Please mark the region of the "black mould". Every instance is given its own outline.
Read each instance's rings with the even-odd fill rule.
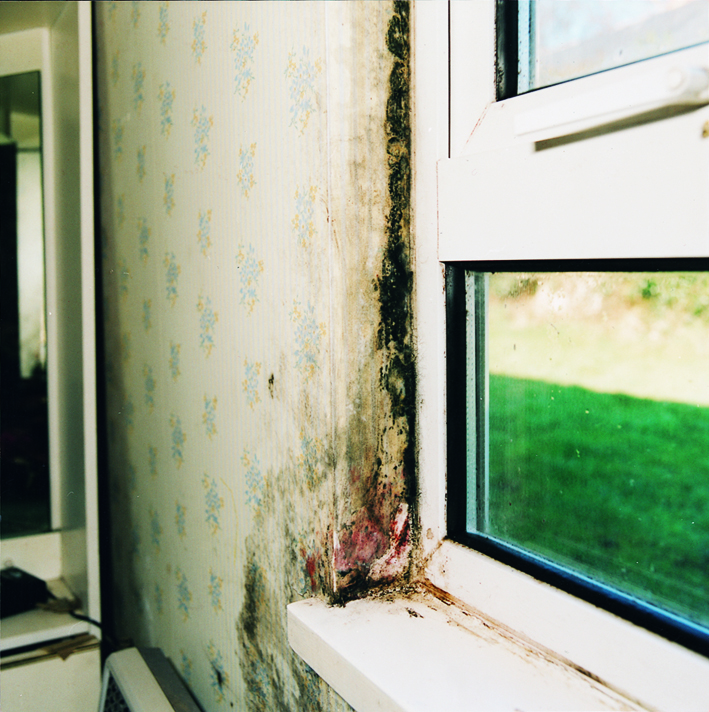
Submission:
[[[372,284],[379,306],[379,323],[376,336],[376,347],[380,364],[379,386],[389,397],[390,415],[381,420],[378,448],[386,448],[390,430],[398,435],[401,449],[398,453],[385,452],[399,462],[383,466],[379,456],[371,477],[360,485],[364,506],[353,515],[352,522],[338,533],[339,549],[335,553],[334,566],[339,579],[334,601],[341,602],[367,594],[372,587],[391,582],[393,578],[406,577],[411,567],[409,553],[418,529],[416,470],[415,466],[416,402],[415,362],[411,303],[413,279],[410,236],[411,187],[411,127],[409,43],[409,2],[395,2],[393,15],[389,23],[386,42],[393,59],[388,85],[385,125],[386,134],[388,211],[385,224],[386,236],[380,271]]]
[[[387,34],[387,47],[395,58],[389,79],[389,93],[386,110],[386,129],[387,133],[389,213],[386,221],[387,240],[384,250],[381,275],[375,283],[380,305],[380,323],[378,333],[378,348],[386,353],[381,375],[381,383],[390,396],[394,423],[399,427],[405,423],[406,439],[403,457],[404,498],[408,506],[409,524],[411,532],[417,531],[417,488],[415,463],[416,405],[415,361],[411,304],[413,285],[413,273],[411,265],[410,224],[411,200],[411,117],[410,94],[410,2],[396,1]]]

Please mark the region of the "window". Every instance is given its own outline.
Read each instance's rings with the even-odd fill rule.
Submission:
[[[619,545],[616,535],[570,539],[569,521],[577,525],[580,513],[560,512],[569,519],[556,532],[543,521],[566,507],[547,473],[538,473],[530,441],[547,437],[546,451],[561,451],[571,464],[562,477],[572,490],[589,471],[576,470],[583,448],[549,440],[564,425],[573,425],[570,414],[563,410],[585,386],[574,376],[561,383],[543,369],[552,354],[541,349],[529,355],[535,335],[515,335],[512,346],[528,350],[523,385],[512,383],[500,360],[505,341],[500,311],[516,312],[516,320],[527,320],[531,291],[540,287],[553,295],[555,279],[567,293],[593,280],[606,286],[586,299],[602,299],[610,280],[637,281],[641,305],[654,307],[657,294],[678,291],[658,285],[678,278],[671,270],[688,270],[685,280],[705,280],[693,270],[706,269],[709,228],[706,179],[708,122],[706,21],[698,38],[680,44],[703,43],[656,57],[651,51],[619,67],[535,91],[552,81],[534,83],[538,57],[534,55],[543,3],[497,3],[506,14],[511,7],[529,12],[514,16],[514,29],[533,27],[534,33],[512,63],[525,85],[502,91],[503,100],[495,101],[496,79],[491,60],[495,45],[493,7],[451,8],[451,116],[450,157],[439,162],[439,259],[449,265],[447,283],[449,476],[468,487],[449,491],[449,532],[462,541],[473,532],[477,548],[566,590],[604,606],[705,654],[709,648],[706,606],[702,596],[707,582],[694,580],[694,603],[686,603],[686,582],[672,567],[661,573],[647,563],[644,583],[634,578],[642,565],[625,567],[616,559],[612,576],[597,561],[613,559]],[[681,447],[670,429],[661,439],[668,446],[649,447],[649,434],[641,435],[649,450],[659,451],[676,482],[681,455],[668,463],[668,451]],[[698,555],[693,571],[703,576],[706,524],[691,544]],[[553,399],[559,421],[545,420],[533,400]],[[661,428],[650,411],[614,425],[622,428],[645,418],[655,436]],[[463,52],[465,27],[476,26],[481,40],[476,48]],[[656,520],[651,534],[638,547],[667,546],[668,538],[658,532]],[[626,393],[627,401],[676,401],[676,397]],[[624,390],[609,384],[586,387],[583,397]],[[703,498],[699,478],[685,487],[685,501]],[[546,483],[535,494],[529,476],[522,481],[519,471],[525,468]],[[654,518],[644,504],[635,491],[630,497],[640,517]],[[603,516],[600,512],[583,511],[589,533]],[[616,459],[633,446],[627,439],[614,455],[605,440],[606,457]],[[675,96],[666,94],[673,77],[686,84]],[[708,465],[702,456],[689,456],[697,470]],[[593,404],[611,417],[611,400]],[[523,42],[519,36],[502,44],[517,49]],[[582,346],[574,358],[594,352],[592,346]],[[667,420],[675,405],[666,404],[661,420]],[[697,434],[698,452],[707,439],[701,430]],[[613,502],[612,506],[625,512],[628,503]],[[691,419],[693,426],[702,427],[700,416]],[[627,468],[645,468],[638,459]],[[517,499],[501,494],[517,489]],[[675,550],[666,559],[684,557]],[[598,274],[572,275],[590,269]],[[578,415],[591,416],[586,406]],[[582,487],[576,497],[589,496]],[[680,528],[676,517],[668,526]],[[701,364],[695,378],[704,377]]]
[[[479,272],[459,270],[448,278],[459,283],[452,291],[450,326],[464,342],[449,348],[466,356],[451,361],[450,412],[466,429],[451,427],[452,474],[461,485],[460,471],[466,472],[465,485],[453,499],[461,508],[450,512],[456,538],[700,651],[707,649],[708,633],[706,550],[709,527],[709,459],[705,451],[709,436],[709,348],[706,337],[709,315],[709,274],[705,272]],[[465,393],[455,387],[465,373]]]
[[[501,3],[498,10],[497,54],[498,58],[498,97],[505,98],[675,51],[704,42],[709,38],[709,15],[704,0],[623,0],[619,2],[600,2],[593,0],[520,0],[514,3]]]

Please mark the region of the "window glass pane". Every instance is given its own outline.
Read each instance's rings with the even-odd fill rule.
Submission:
[[[489,519],[484,532],[522,547],[708,626],[709,622],[709,356],[709,273],[501,273],[490,275],[488,291],[489,462]]]
[[[709,40],[709,6],[705,0],[537,0],[520,3],[519,24],[519,93],[580,77],[687,47]]]

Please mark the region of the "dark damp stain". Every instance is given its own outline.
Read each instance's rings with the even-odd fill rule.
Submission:
[[[210,660],[210,664],[214,673],[219,689],[222,690],[224,685],[224,678],[223,674],[216,665],[214,661]]]
[[[388,187],[390,206],[386,224],[387,238],[380,276],[375,281],[380,307],[380,323],[377,336],[378,348],[389,353],[380,375],[381,383],[390,396],[394,420],[406,423],[406,443],[402,461],[405,492],[411,524],[417,522],[415,464],[416,402],[415,358],[412,334],[412,317],[411,302],[413,283],[410,241],[411,177],[410,35],[409,2],[396,1],[387,34],[387,47],[395,58],[389,79],[389,95],[386,108],[387,151],[389,168]]]
[[[334,602],[341,603],[365,594],[372,586],[387,583],[382,577],[375,582],[370,574],[371,565],[385,554],[394,559],[403,557],[417,534],[417,491],[415,461],[416,405],[415,355],[413,346],[411,301],[413,286],[410,239],[411,169],[409,2],[395,2],[393,15],[388,25],[386,44],[394,60],[389,77],[384,128],[386,134],[388,210],[385,223],[386,237],[380,268],[371,282],[379,309],[379,322],[376,334],[376,348],[380,358],[379,386],[389,397],[391,412],[382,422],[379,431],[380,447],[390,429],[400,437],[402,446],[399,464],[383,466],[381,458],[356,457],[356,452],[348,452],[350,483],[360,504],[354,508],[351,521],[338,532],[339,548],[335,551],[334,564],[338,581]],[[363,467],[358,462],[358,458],[367,464]]]
[[[410,126],[409,9],[409,2],[395,2],[395,13],[391,20],[387,37],[388,48],[395,57],[389,80],[389,93],[386,110],[386,121],[388,164],[389,169],[388,188],[390,207],[386,222],[387,237],[382,264],[381,275],[374,282],[380,305],[380,322],[377,335],[378,348],[389,352],[390,356],[382,370],[381,379],[392,400],[394,418],[405,417],[409,426],[409,442],[413,445],[415,418],[415,367],[411,331],[411,298],[413,282],[409,236],[411,197],[411,130]],[[408,471],[413,472],[413,467],[405,467]]]
[[[273,643],[269,635],[269,607],[272,603],[268,595],[266,583],[263,573],[252,550],[248,555],[244,569],[244,598],[237,625],[238,638],[241,648],[240,662],[247,692],[248,709],[260,712],[276,710],[290,712],[283,685],[278,668],[274,663],[273,656],[268,654],[268,649]]]
[[[273,400],[274,396],[274,384],[275,380],[273,372],[269,377],[268,382],[268,388],[270,396]]]
[[[285,515],[277,539],[282,550],[275,554],[275,561],[285,555],[284,571],[274,571],[273,539],[266,539],[263,530],[248,536],[246,540],[246,559],[241,573],[244,592],[241,611],[235,625],[239,647],[237,655],[245,688],[246,705],[244,710],[263,712],[292,712],[297,709],[312,712],[324,712],[322,695],[323,685],[320,679],[288,646],[284,620],[286,604],[292,600],[292,587],[287,570],[294,572],[299,563],[298,546],[292,532],[292,524]],[[321,579],[322,555],[318,551],[306,557],[306,568],[316,589],[324,584]],[[283,498],[265,498],[263,515],[272,518],[277,516],[277,509]],[[293,487],[292,472],[285,471],[279,473],[286,489],[281,494]]]

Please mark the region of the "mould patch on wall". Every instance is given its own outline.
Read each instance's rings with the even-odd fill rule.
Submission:
[[[385,239],[379,254],[380,262],[370,283],[376,303],[378,318],[372,356],[378,368],[378,377],[374,394],[367,392],[372,386],[365,381],[357,384],[354,413],[348,420],[346,457],[348,470],[346,489],[349,514],[340,513],[340,523],[334,536],[335,600],[343,601],[364,594],[369,588],[406,576],[417,522],[415,460],[415,368],[412,332],[411,296],[413,286],[410,247],[411,147],[409,86],[409,2],[395,2],[386,37],[390,66],[382,140],[386,146],[386,216],[384,222]],[[365,368],[361,374],[365,380],[369,372]],[[374,420],[374,429],[366,424]]]
[[[242,572],[244,595],[240,613],[235,625],[239,646],[239,660],[249,710],[290,712],[294,710],[313,712],[351,708],[290,649],[287,638],[286,607],[288,603],[316,593],[321,593],[328,588],[327,553],[327,509],[306,512],[307,502],[314,502],[308,484],[301,478],[297,461],[294,457],[289,465],[278,472],[269,471],[266,475],[261,504],[255,511],[253,533],[246,538],[246,557]]]

